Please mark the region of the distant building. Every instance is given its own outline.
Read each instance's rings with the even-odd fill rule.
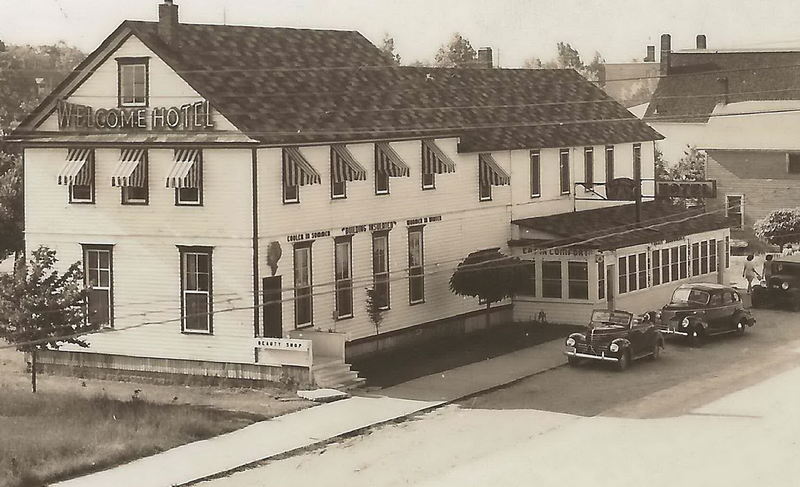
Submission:
[[[670,35],[663,34],[661,44],[661,79],[643,119],[666,137],[659,145],[666,161],[676,162],[689,144],[708,153],[707,178],[717,180],[717,198],[710,201],[710,207],[722,209],[731,217],[734,238],[753,242],[752,224],[774,209],[800,206],[800,104],[800,50],[784,49],[755,49],[715,50],[707,48],[705,37],[700,35],[695,49],[672,52]]]
[[[627,108],[633,107],[647,103],[652,95],[658,82],[659,66],[655,59],[655,46],[647,46],[647,54],[642,62],[637,61],[622,63],[604,63],[600,72],[599,84],[603,90]]]

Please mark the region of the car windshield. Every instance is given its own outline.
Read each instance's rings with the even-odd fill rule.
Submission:
[[[672,303],[685,303],[708,304],[710,296],[708,292],[703,290],[686,287],[680,287],[673,292]]]
[[[590,326],[606,326],[627,327],[630,323],[632,315],[630,313],[618,311],[600,310],[594,310],[592,314]]]

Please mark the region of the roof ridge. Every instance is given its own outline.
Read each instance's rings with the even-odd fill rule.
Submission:
[[[253,25],[231,24],[199,23],[180,22],[179,26],[217,27],[222,28],[264,29],[267,30],[287,30],[298,31],[321,32],[332,32],[355,33],[363,36],[359,31],[352,29],[317,28],[292,27],[280,26],[265,26]],[[159,21],[132,20],[128,19],[123,21],[123,23],[132,24],[144,24],[150,26],[157,26]]]

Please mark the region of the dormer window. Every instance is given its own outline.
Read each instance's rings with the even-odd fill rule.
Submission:
[[[118,103],[120,107],[140,107],[148,105],[148,58],[118,58]]]

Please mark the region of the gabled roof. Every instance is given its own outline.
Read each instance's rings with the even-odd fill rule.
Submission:
[[[728,103],[768,100],[800,100],[800,51],[751,51],[717,52],[705,51],[675,52],[670,54],[670,69],[668,75],[660,79],[645,116],[645,121],[658,122],[706,123],[716,104],[723,101],[725,90],[723,78],[727,78]]]
[[[392,66],[386,55],[357,32],[211,25],[178,24],[178,47],[166,44],[158,34],[158,23],[126,21],[121,27],[139,38],[243,133],[264,144],[282,145],[442,136],[463,136],[460,150],[466,152],[657,140],[663,138],[598,88],[572,70],[481,69],[456,69]]]
[[[565,246],[609,250],[658,241],[672,241],[687,235],[729,227],[730,225],[725,216],[719,212],[705,213],[701,210],[690,210],[659,201],[648,201],[641,204],[641,223],[635,223],[635,205],[629,204],[516,220],[512,223],[548,234],[557,235],[556,239],[546,242],[513,241],[514,245],[535,245],[540,248],[558,247]]]

